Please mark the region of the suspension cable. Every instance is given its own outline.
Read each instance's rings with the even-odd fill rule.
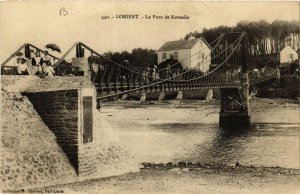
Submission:
[[[129,71],[137,74],[144,77],[151,78],[153,77],[149,76],[148,76],[135,71],[129,68],[125,67],[125,66],[114,61],[110,59],[103,56],[89,47],[83,43],[79,43],[81,44],[91,52],[92,52],[97,55],[111,62],[116,65],[121,67]],[[212,58],[211,59],[211,60],[217,57],[223,53],[231,47],[234,43],[233,43],[224,50]],[[180,61],[183,61],[191,58],[201,52],[203,49],[199,51],[189,57],[185,58],[182,60]],[[194,69],[191,69],[178,75],[179,76],[184,74]],[[200,64],[196,65],[196,67],[205,65],[203,64]],[[221,37],[223,36],[221,34],[216,40],[220,38]],[[177,62],[173,64],[173,66],[179,63],[180,62]]]
[[[244,37],[242,36],[241,36],[237,39],[223,51],[219,53],[215,56],[212,58],[211,59],[211,60],[217,57],[227,50],[237,42],[239,43],[236,46],[240,43],[242,38]],[[202,75],[196,78],[200,78],[202,77],[210,74],[210,73],[215,71],[220,68],[223,64],[225,62],[228,60],[228,56],[222,63],[218,65],[218,67],[208,73],[204,75]],[[178,82],[183,81],[192,81],[192,79],[188,79],[190,80],[171,80],[169,81],[174,81]],[[210,60],[207,60],[205,61],[201,64],[199,65],[202,66],[207,62]],[[180,76],[180,75],[181,74],[177,75]],[[183,74],[186,72],[182,73]],[[198,64],[197,66],[199,66]]]
[[[182,62],[182,61],[186,61],[184,60],[191,58],[189,57],[183,59],[182,60],[177,62],[173,64],[168,67],[166,67],[159,70],[163,70],[169,68],[170,68]],[[217,41],[218,40],[221,40],[223,38],[223,34],[221,34],[218,38],[211,42],[210,45]],[[200,53],[201,53],[204,49],[205,48],[202,49],[195,54]],[[216,47],[215,47],[211,50],[211,54],[213,52]],[[221,41],[218,41],[218,43],[216,45],[220,42]]]
[[[183,75],[183,74],[188,72],[192,70],[187,70],[186,72],[182,73],[166,79],[162,80],[159,81],[151,84],[145,85],[147,86],[142,86],[138,88],[133,89],[122,92],[117,93],[104,96],[100,97],[97,97],[97,99],[101,99],[115,96],[124,94],[136,91],[152,86],[168,81],[176,77]],[[244,33],[242,33],[242,35],[236,40],[239,40],[237,45],[234,48],[233,53],[241,41],[244,36]],[[219,66],[209,73],[209,74],[195,78],[197,79],[207,76],[213,72],[217,69],[219,69],[224,63],[223,61],[222,65]],[[230,57],[232,54],[231,52],[231,54]]]
[[[79,42],[77,42],[63,55],[57,63],[53,65],[53,68],[56,68],[65,58],[72,50],[75,46],[79,44]]]
[[[233,54],[235,50],[240,43],[243,37],[243,35],[241,36],[237,39],[238,41],[237,45],[235,46],[233,50],[220,65],[208,73],[208,74],[197,77],[192,79],[186,80],[179,80],[177,81],[186,82],[191,81],[202,78],[202,77],[207,76],[211,74],[220,68]]]
[[[111,62],[116,65],[121,67],[129,71],[137,74],[141,76],[146,76],[142,74],[133,70],[130,68],[126,67],[123,65],[112,60],[108,58],[103,56],[89,47],[83,43],[80,43],[90,51],[99,56]],[[183,61],[187,60],[191,58],[199,53],[201,53],[204,49],[204,48],[202,49],[189,57],[187,57],[181,60],[182,61]],[[173,64],[171,65],[173,66],[178,64],[181,62],[177,62]],[[147,76],[145,77],[151,78],[151,76]],[[162,70],[164,69],[159,69]]]
[[[124,69],[141,76],[149,78],[153,78],[150,76],[142,74],[139,72],[135,71],[130,68],[126,67],[125,66],[114,61],[108,58],[103,56],[85,44],[81,42],[76,42],[61,58],[57,63],[53,66],[54,68],[58,66],[71,51],[76,45],[80,44],[86,48],[87,49],[94,54],[95,54],[109,61],[118,66],[123,68]],[[211,59],[211,60],[215,58],[223,53],[231,47],[234,43],[229,46],[223,51],[218,54],[212,58]],[[189,57],[183,59],[182,61],[189,59],[201,52],[204,49],[201,49],[201,50],[197,52]],[[175,77],[180,76],[188,72],[194,70],[192,69],[191,69],[187,71],[177,75]],[[225,34],[221,34],[217,39],[212,42],[212,43],[219,39],[221,39],[224,35]],[[199,64],[195,66],[197,67],[205,64]],[[179,63],[180,62],[177,62],[173,64],[173,66]]]
[[[23,44],[17,51],[16,51],[7,59],[1,64],[1,68],[3,66],[8,62],[14,57],[15,57],[16,53],[17,53],[25,47],[28,43]]]
[[[116,62],[106,57],[105,57],[94,50],[85,44],[81,42],[76,42],[60,59],[57,63],[53,65],[53,68],[56,68],[64,59],[71,51],[76,45],[80,44],[82,45],[91,52],[109,61],[118,66],[122,67],[124,69],[136,74],[150,78],[152,78],[152,77],[147,75],[147,76],[131,69],[132,68],[128,68],[123,65]],[[199,53],[205,49],[201,49],[201,50],[192,55],[192,56],[185,58],[182,60],[180,61],[184,61],[188,59],[189,59]],[[211,44],[213,43],[222,37],[223,34],[220,36],[211,43]],[[177,62],[173,64],[171,65],[173,66],[180,63],[179,62]]]

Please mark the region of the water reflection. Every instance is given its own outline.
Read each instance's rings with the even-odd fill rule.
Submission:
[[[247,165],[266,166],[278,166],[290,168],[299,168],[299,160],[300,156],[299,149],[299,125],[291,127],[283,125],[279,126],[275,124],[264,125],[254,124],[248,129],[226,131],[212,128],[210,137],[204,142],[195,143],[195,147],[189,157],[184,158],[190,161],[195,161],[205,163],[211,163],[233,165],[237,162]]]
[[[244,129],[227,131],[221,130],[217,124],[187,123],[165,123],[161,124],[152,124],[149,126],[133,128],[132,125],[126,128],[123,123],[121,131],[121,138],[139,163],[144,162],[150,162],[161,163],[186,161],[206,163],[233,165],[237,162],[243,165],[268,166],[273,167],[277,166],[289,168],[299,168],[299,160],[300,156],[299,149],[299,133],[300,125],[278,124],[254,124],[248,129]]]
[[[235,137],[244,136],[254,127],[249,126],[247,127],[229,127],[225,128],[223,127],[219,127],[219,131],[220,130],[224,137],[231,138]]]
[[[190,161],[196,161],[204,163],[208,163],[223,164],[231,165],[239,161],[239,159],[243,156],[239,154],[244,152],[243,149],[242,142],[247,141],[248,136],[247,135],[249,129],[244,129],[236,130],[238,129],[230,130],[225,130],[215,126],[211,128],[210,138],[208,138],[206,142],[200,142],[197,144],[195,146],[192,157],[186,159]]]

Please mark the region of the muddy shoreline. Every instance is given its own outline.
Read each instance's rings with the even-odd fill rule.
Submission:
[[[39,189],[52,190],[62,190],[66,193],[145,193],[143,192],[156,193],[296,193],[300,191],[300,169],[288,169],[277,167],[265,167],[243,166],[240,165],[236,166],[212,165],[206,164],[199,167],[162,167],[168,164],[152,164],[152,168],[142,168],[139,172],[131,173],[127,173],[123,175],[96,179],[68,184],[42,188]]]

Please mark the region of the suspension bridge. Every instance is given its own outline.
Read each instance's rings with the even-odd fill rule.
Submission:
[[[247,54],[249,51],[247,36],[244,32],[231,33],[223,34],[211,43],[212,47],[212,51],[211,62],[216,65],[207,72],[200,72],[197,67],[190,69],[172,69],[173,64],[166,68],[145,68],[131,67],[130,64],[120,64],[100,54],[87,45],[81,42],[77,42],[65,53],[60,58],[50,55],[55,62],[53,66],[57,76],[66,76],[70,75],[79,76],[86,76],[97,89],[97,99],[99,104],[104,100],[110,99],[117,96],[124,96],[131,93],[145,95],[148,93],[157,92],[161,93],[159,99],[163,99],[165,92],[171,91],[176,92],[189,91],[201,89],[220,89],[221,93],[221,104],[219,124],[223,127],[232,126],[245,126],[250,125],[249,88],[254,85],[272,80],[278,77],[278,66],[269,68],[268,70],[258,75],[251,73],[248,68],[247,63]],[[6,65],[15,55],[16,52],[24,51],[26,57],[30,60],[30,49],[32,48],[39,51],[43,50],[31,44],[24,44],[10,57],[1,65],[1,74],[10,74],[14,71],[15,67]],[[100,64],[95,64],[88,59],[92,56],[96,56],[101,58],[106,63]],[[66,59],[75,51],[75,56],[71,57],[71,62]],[[236,72],[237,67],[241,67],[241,72]],[[184,59],[189,61],[191,57]]]

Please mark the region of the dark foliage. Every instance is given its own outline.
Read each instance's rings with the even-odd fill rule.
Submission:
[[[149,49],[143,49],[139,48],[137,49],[133,49],[131,53],[127,51],[117,52],[110,52],[112,51],[105,52],[102,56],[104,57],[98,57],[100,56],[93,55],[88,58],[90,64],[94,62],[99,64],[108,65],[113,65],[114,62],[125,66],[138,67],[153,67],[157,62],[157,56],[155,50]]]
[[[240,32],[245,31],[248,36],[249,44],[255,45],[261,55],[265,54],[269,54],[266,48],[267,43],[266,38],[269,38],[275,41],[272,44],[271,53],[279,53],[284,45],[284,40],[289,34],[294,33],[300,34],[300,25],[298,21],[289,21],[291,22],[280,20],[276,20],[271,23],[266,22],[265,20],[255,21],[250,22],[245,20],[238,22],[236,26],[231,27],[225,26],[221,26],[213,28],[208,29],[204,28],[200,34],[198,31],[191,32],[186,35],[184,39],[188,39],[191,35],[197,38],[205,38],[207,42],[211,43],[219,36],[223,33],[234,32]]]
[[[170,69],[182,69],[183,67],[182,65],[178,60],[174,59],[170,58],[172,59],[168,59],[163,62],[159,64],[158,63],[158,68],[163,69],[168,68],[166,67],[170,66]]]

